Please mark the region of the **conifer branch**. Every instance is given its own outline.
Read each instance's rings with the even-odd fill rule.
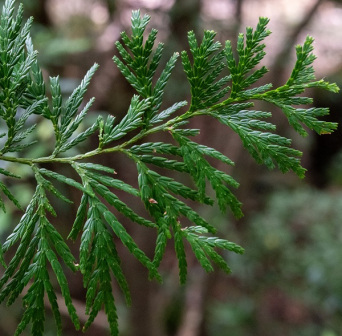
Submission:
[[[185,283],[188,271],[185,248],[189,244],[200,265],[209,273],[215,264],[225,272],[231,272],[227,262],[217,249],[241,254],[245,250],[231,241],[212,236],[217,229],[188,204],[188,200],[209,206],[216,204],[223,213],[229,208],[236,217],[242,217],[242,204],[234,194],[234,189],[239,187],[239,183],[223,169],[217,170],[215,161],[219,161],[228,167],[235,164],[229,157],[215,149],[196,142],[200,129],[186,128],[190,119],[204,115],[213,118],[237,133],[246,149],[257,162],[271,169],[278,167],[284,173],[292,170],[301,178],[305,171],[300,162],[301,152],[291,146],[291,140],[276,133],[276,126],[268,121],[272,113],[253,109],[255,101],[266,101],[281,109],[294,129],[304,137],[310,128],[319,134],[329,134],[337,128],[337,124],[321,119],[330,112],[327,108],[301,107],[312,103],[312,99],[303,95],[306,89],[314,87],[334,92],[339,90],[336,85],[315,78],[313,66],[313,39],[308,36],[302,46],[296,46],[297,59],[290,77],[283,86],[274,89],[271,83],[258,86],[258,81],[268,70],[260,64],[265,54],[264,41],[269,34],[267,18],[261,18],[255,29],[248,27],[245,34],[239,34],[235,53],[230,40],[223,45],[215,40],[216,32],[207,30],[200,44],[192,31],[188,33],[189,51],[181,52],[182,65],[190,87],[191,100],[188,109],[186,101],[177,102],[162,110],[163,98],[169,80],[178,58],[177,52],[170,57],[160,72],[163,44],[154,45],[158,30],[152,29],[145,39],[149,16],[132,11],[132,36],[124,32],[116,45],[119,55],[112,58],[122,74],[136,91],[124,117],[120,121],[110,114],[105,118],[100,115],[92,125],[85,127],[84,122],[94,100],[82,103],[98,64],[94,64],[67,100],[63,102],[59,77],[50,77],[48,86],[44,81],[30,36],[32,18],[23,24],[23,6],[20,5],[15,15],[15,0],[6,0],[0,18],[0,117],[6,130],[1,134],[0,159],[4,164],[0,169],[0,208],[5,212],[9,201],[24,213],[0,248],[0,262],[5,268],[0,284],[0,301],[14,302],[27,285],[31,287],[23,298],[25,311],[14,335],[20,335],[31,322],[33,335],[42,336],[44,332],[45,309],[43,297],[46,292],[56,324],[57,335],[62,335],[62,323],[52,279],[56,280],[76,330],[81,328],[72,300],[64,267],[74,272],[81,272],[86,293],[86,313],[90,316],[81,330],[87,330],[103,306],[107,315],[111,335],[118,335],[118,319],[111,279],[115,278],[128,304],[132,301],[116,246],[121,243],[148,271],[151,279],[162,280],[158,270],[163,258],[168,241],[173,239],[175,252],[178,262],[180,283]],[[69,239],[80,239],[79,260],[71,253],[67,241],[53,224],[51,217],[60,216],[50,202],[51,194],[67,204],[72,202],[60,190],[61,184],[77,190],[81,194],[76,216],[70,223]],[[55,138],[54,149],[45,157],[28,157],[26,147],[35,145],[37,139],[36,126],[29,118],[33,113],[51,122]],[[28,165],[36,182],[36,189],[25,211],[7,183],[8,178],[20,184],[21,178],[10,168],[16,165]],[[137,224],[156,231],[155,254],[151,259],[141,250],[116,213]],[[137,188],[122,180],[116,166],[107,166],[91,162],[100,155],[125,156],[136,166]],[[120,199],[122,192],[143,204],[147,211],[146,216],[137,212]],[[69,177],[58,171],[47,170],[44,165],[53,163],[58,166],[66,165],[72,167],[77,176]],[[82,152],[79,143],[87,142],[96,133],[99,139],[88,152]],[[166,132],[171,140],[151,142],[148,135]],[[163,174],[166,169],[178,173],[172,178]],[[10,250],[14,256],[6,265],[6,257]],[[77,154],[70,155],[69,149],[78,150]],[[177,179],[180,174],[185,177],[181,182]]]

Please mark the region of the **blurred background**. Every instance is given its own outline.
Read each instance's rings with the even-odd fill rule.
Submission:
[[[244,256],[226,255],[233,272],[229,277],[219,271],[206,275],[189,252],[189,278],[186,286],[179,286],[177,263],[170,243],[160,270],[164,277],[164,285],[148,281],[146,272],[122,247],[118,247],[134,300],[131,308],[126,307],[118,289],[114,287],[119,313],[121,336],[293,336],[342,336],[342,140],[341,127],[332,135],[317,136],[312,133],[304,140],[291,130],[279,111],[272,109],[279,133],[294,139],[294,146],[304,152],[302,163],[308,170],[305,180],[300,181],[296,176],[268,170],[256,164],[244,151],[238,138],[212,120],[204,119],[193,120],[193,125],[202,129],[198,141],[220,150],[237,164],[230,172],[242,184],[236,194],[243,203],[244,218],[236,222],[229,214],[223,215],[216,209],[196,209],[218,227],[220,235],[243,246],[247,250]],[[174,51],[187,50],[187,31],[194,30],[200,40],[204,29],[212,29],[218,32],[217,37],[222,43],[229,38],[234,44],[238,32],[244,32],[246,26],[256,26],[259,15],[271,18],[269,27],[273,33],[266,41],[265,65],[271,70],[264,80],[282,86],[291,71],[295,57],[294,46],[304,41],[306,35],[314,36],[317,59],[315,66],[317,77],[342,85],[342,0],[336,0],[60,0],[23,0],[26,16],[35,16],[32,36],[35,47],[39,52],[39,61],[46,77],[60,75],[63,91],[67,97],[95,61],[101,65],[91,83],[87,96],[96,98],[90,117],[95,119],[98,112],[111,114],[121,117],[126,113],[133,91],[115,67],[112,58],[115,53],[114,42],[119,39],[120,31],[129,30],[131,10],[139,8],[152,17],[148,30],[154,27],[159,30],[158,41],[165,41],[164,63]],[[179,62],[166,88],[165,106],[184,99],[189,99],[189,88]],[[0,305],[0,335],[9,336],[13,334],[22,313],[21,301],[10,307]],[[315,106],[326,106],[331,108],[330,120],[341,123],[342,96],[314,90],[307,93],[315,98]],[[128,229],[142,249],[151,256],[154,250],[155,236],[144,229],[125,222]],[[126,181],[136,185],[136,169],[118,157],[101,157],[102,162],[113,166]],[[54,144],[49,124],[42,122],[37,130],[43,146],[36,146],[29,155],[45,155]],[[84,293],[79,275],[67,274],[78,312],[84,321]],[[63,214],[55,223],[66,236],[77,209],[55,201],[56,211]],[[11,207],[7,214],[0,217],[0,238],[2,242],[15,226],[17,213]],[[105,316],[100,314],[86,335],[109,335]],[[28,179],[25,185],[11,187],[24,205],[31,198],[33,187]],[[65,314],[63,335],[82,335],[75,331],[61,302],[61,310]],[[56,335],[53,319],[47,305],[46,335]],[[72,190],[64,190],[77,204],[80,195]],[[266,105],[257,107],[269,110],[273,107]],[[77,244],[71,244],[74,251],[77,256]],[[48,169],[61,169],[50,165]]]

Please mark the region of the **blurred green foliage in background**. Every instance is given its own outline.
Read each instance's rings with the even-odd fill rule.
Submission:
[[[236,257],[233,264],[234,276],[239,282],[239,294],[230,302],[217,301],[209,308],[210,316],[209,329],[212,335],[218,335],[220,330],[228,331],[219,335],[252,335],[255,329],[260,335],[271,335],[276,329],[279,335],[340,335],[342,330],[342,270],[339,266],[342,258],[342,190],[321,191],[305,186],[300,188],[276,191],[270,196],[263,211],[250,216],[244,242],[247,246],[245,255]]]

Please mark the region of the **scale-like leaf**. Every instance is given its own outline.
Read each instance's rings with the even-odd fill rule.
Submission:
[[[174,155],[181,156],[181,153],[180,148],[171,144],[160,142],[147,142],[140,145],[135,145],[130,148],[130,152],[134,154],[143,154],[152,153],[169,154]]]
[[[100,165],[102,164],[88,163],[79,163],[78,165],[84,169],[94,170],[97,171],[101,171],[106,172],[110,174],[116,174],[116,173],[114,169],[106,166]]]
[[[226,41],[225,48],[225,54],[229,70],[230,70],[232,81],[231,98],[235,98],[240,95],[243,91],[265,75],[269,71],[264,66],[256,70],[251,74],[249,74],[257,64],[258,65],[265,55],[264,49],[266,45],[261,43],[271,32],[266,27],[269,21],[268,18],[261,17],[254,32],[251,27],[246,27],[246,35],[242,34],[239,34],[237,42],[237,46],[238,60],[235,59],[231,43],[230,41]]]
[[[138,247],[131,237],[122,225],[116,218],[113,213],[112,213],[105,207],[101,204],[101,208],[103,211],[103,215],[106,221],[110,226],[116,235],[135,257],[149,270],[151,278],[155,278],[161,281],[161,277],[155,268],[153,264],[146,256]]]
[[[84,187],[83,186],[83,185],[76,181],[72,179],[60,174],[43,168],[39,169],[40,173],[49,177],[55,179],[60,182],[64,183],[76,188],[89,195],[90,196],[94,196],[94,194],[91,190]]]
[[[180,283],[183,284],[186,282],[187,274],[187,264],[185,251],[180,225],[179,227],[178,223],[173,225],[173,229],[175,230],[174,235],[175,246],[175,250],[178,261],[179,273]]]
[[[167,240],[171,238],[171,234],[169,229],[168,228],[168,221],[166,217],[164,221],[159,221],[158,235],[156,240],[156,244],[153,262],[153,263],[157,269],[158,268],[161,262],[165,252],[167,243]]]
[[[91,181],[91,185],[94,189],[97,192],[111,205],[113,206],[120,212],[128,218],[137,223],[144,226],[156,228],[157,226],[156,224],[140,216],[136,213],[129,207],[123,202],[113,193],[106,187],[97,183],[92,183]]]
[[[75,220],[73,224],[72,228],[68,236],[69,239],[71,239],[75,240],[82,229],[83,226],[87,215],[88,196],[87,194],[83,194],[80,203],[80,205],[77,211]]]
[[[151,118],[150,122],[153,124],[161,122],[168,118],[175,112],[181,108],[187,105],[187,101],[183,101],[174,104],[169,108],[160,112],[160,113]]]
[[[208,272],[214,271],[209,259],[209,258],[216,264],[224,271],[229,274],[231,271],[225,260],[213,248],[219,248],[231,251],[240,254],[244,253],[244,249],[238,245],[230,242],[226,240],[213,237],[208,237],[199,235],[207,233],[207,229],[200,227],[189,227],[182,230],[182,234],[184,238],[188,241],[198,260],[204,269]]]
[[[80,323],[74,306],[72,303],[72,301],[66,277],[60,264],[58,261],[57,257],[51,249],[49,249],[46,253],[46,257],[51,265],[61,289],[65,302],[67,308],[72,321],[75,326],[76,330],[80,329]]]
[[[200,196],[203,200],[205,198],[206,186],[206,180],[208,180],[215,191],[217,200],[221,211],[225,211],[227,206],[229,206],[236,217],[242,217],[241,204],[228,188],[225,184],[227,183],[231,186],[236,188],[239,184],[231,177],[224,173],[219,171],[211,166],[208,161],[203,158],[203,147],[200,146],[198,150],[198,145],[179,133],[174,131],[173,135],[175,139],[180,145],[184,162],[187,167],[189,172],[197,186],[199,190]]]
[[[64,108],[64,112],[61,119],[60,129],[61,135],[66,131],[76,114],[82,102],[84,96],[86,92],[91,79],[99,66],[95,63],[86,74],[81,83],[73,92],[69,99],[67,101]]]
[[[108,187],[112,187],[126,192],[135,196],[139,196],[139,191],[135,188],[128,184],[120,180],[112,178],[112,177],[104,175],[101,175],[97,173],[88,171],[87,175],[95,180]]]
[[[258,163],[264,163],[268,168],[273,169],[276,163],[281,171],[285,173],[292,170],[300,177],[304,177],[305,169],[301,166],[299,158],[302,154],[301,152],[290,147],[291,140],[273,133],[267,132],[275,129],[274,125],[257,119],[258,113],[254,111],[243,110],[222,116],[219,114],[213,114],[220,122],[232,128],[240,137],[244,146]],[[261,117],[262,113],[258,116]]]
[[[103,141],[102,139],[103,144],[107,144],[111,142],[119,139],[126,135],[129,132],[141,126],[142,124],[142,116],[144,112],[150,105],[149,101],[144,100],[139,102],[139,98],[136,94],[132,99],[129,109],[127,113],[123,119],[117,125],[112,127],[108,126],[104,128]],[[114,119],[111,120],[114,122]],[[112,125],[112,122],[109,123]]]
[[[226,65],[223,62],[224,54],[221,48],[221,43],[214,40],[216,33],[208,30],[204,32],[204,36],[201,44],[199,46],[193,31],[188,32],[188,39],[193,60],[193,64],[191,64],[189,57],[186,51],[183,51],[181,55],[184,69],[191,87],[191,104],[190,111],[193,111],[206,108],[212,106],[225,96],[230,89],[231,88],[225,85],[230,81],[230,76],[225,76],[219,79],[217,79]]]
[[[9,200],[13,202],[13,203],[18,209],[22,210],[22,208],[19,202],[15,197],[1,181],[0,184],[0,188],[4,194],[8,197]]]
[[[151,52],[157,35],[157,30],[153,29],[148,36],[144,46],[144,41],[143,36],[146,26],[150,20],[149,15],[140,16],[140,11],[132,11],[132,35],[130,39],[125,32],[121,33],[122,40],[129,53],[120,42],[115,43],[123,61],[116,56],[112,57],[114,61],[123,75],[137,92],[142,97],[150,100],[150,106],[145,111],[143,120],[145,127],[162,120],[179,108],[176,104],[172,110],[166,111],[162,114],[157,114],[162,102],[164,90],[178,57],[178,53],[174,53],[170,58],[153,88],[152,80],[155,74],[160,61],[163,48],[163,44],[159,43],[155,53]]]

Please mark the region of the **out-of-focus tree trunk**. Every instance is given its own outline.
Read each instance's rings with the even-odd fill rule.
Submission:
[[[282,85],[284,79],[285,73],[288,68],[288,62],[289,56],[293,51],[292,47],[296,42],[300,34],[303,30],[311,21],[316,13],[318,9],[326,0],[316,0],[311,7],[307,12],[299,23],[294,27],[292,31],[284,42],[283,47],[277,55],[273,64],[271,67],[272,71],[275,75],[273,79],[274,86]]]
[[[106,0],[106,4],[108,12],[111,18],[113,18],[116,11],[117,6],[116,5],[116,0]]]
[[[34,19],[35,23],[37,23],[41,24],[45,26],[51,26],[51,21],[46,6],[47,1],[45,0],[35,0],[34,3],[34,5],[31,5],[32,10],[30,14],[31,15],[35,18]]]
[[[180,0],[176,0],[170,12],[170,22],[171,20],[170,29],[174,38],[180,43],[183,48],[187,48],[187,32],[191,30],[198,34],[199,21],[201,8],[201,0],[186,0],[188,1]]]
[[[208,282],[207,276],[202,269],[198,269],[194,268],[192,272],[193,276],[189,278],[190,285],[187,290],[185,300],[184,314],[181,325],[178,331],[177,336],[200,336],[204,335],[202,330],[204,323],[204,315]]]

